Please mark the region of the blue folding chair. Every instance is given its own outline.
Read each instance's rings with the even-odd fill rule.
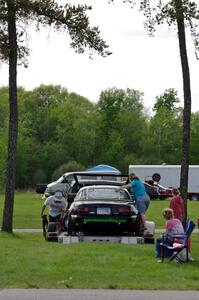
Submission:
[[[171,241],[172,238],[173,240],[173,244],[171,245],[167,243],[169,242],[162,240],[164,241],[160,244],[161,250],[161,254],[162,262],[164,261],[166,249],[171,251],[173,253],[169,259],[169,262],[175,259],[176,260],[181,263],[185,261],[181,259],[179,254],[183,252],[181,251],[184,249],[186,249],[186,262],[190,261],[189,260],[188,258],[189,244],[189,239],[195,227],[196,226],[192,220],[189,220],[187,226],[185,233],[179,234],[175,234],[169,235]]]

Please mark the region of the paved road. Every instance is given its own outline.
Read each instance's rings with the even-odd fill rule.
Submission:
[[[186,299],[194,300],[199,299],[199,291],[151,291],[129,290],[107,290],[71,289],[9,289],[2,289],[0,292],[0,300],[80,300],[100,300],[104,299],[109,300],[167,300],[188,300]]]

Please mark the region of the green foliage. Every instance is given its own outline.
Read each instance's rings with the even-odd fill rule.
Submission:
[[[6,163],[7,155],[6,157],[7,145],[6,147],[7,143],[7,139],[5,139],[5,137],[0,134],[1,141],[0,142],[0,189],[2,189],[3,188],[5,183],[6,167]]]
[[[122,90],[122,89],[113,88],[103,91],[100,96],[100,99],[97,105],[97,109],[101,116],[101,122],[99,125],[98,134],[101,140],[98,142],[98,147],[99,157],[103,158],[110,163],[122,170],[125,170],[124,157],[130,153],[134,153],[135,156],[142,156],[141,149],[140,139],[145,127],[146,117],[144,111],[144,107],[142,103],[142,98],[143,94],[141,92],[131,89]],[[104,150],[106,154],[104,156]]]
[[[42,85],[32,91],[26,91],[22,88],[18,88],[19,102],[19,130],[17,152],[16,175],[16,188],[33,187],[39,182],[50,182],[68,171],[83,170],[90,166],[104,163],[112,165],[127,174],[129,164],[157,164],[162,163],[179,164],[181,155],[182,117],[182,110],[174,106],[171,110],[164,101],[168,90],[156,98],[157,103],[161,98],[161,103],[166,104],[161,106],[152,117],[147,116],[142,101],[142,93],[134,90],[121,90],[114,88],[103,91],[101,98],[97,104],[93,104],[87,99],[75,93],[70,93],[65,89],[59,86],[48,86]],[[6,162],[8,114],[7,107],[8,102],[7,88],[2,87],[0,91],[0,112],[3,120],[0,125],[0,188],[4,186],[6,170]],[[192,117],[191,142],[191,164],[198,163],[198,130],[199,118],[197,112]]]
[[[31,153],[31,149],[32,147],[30,139],[26,138],[22,138],[21,133],[18,138],[18,143],[16,161],[16,171],[17,175],[16,180],[16,186],[19,188],[23,188],[27,186],[30,186],[29,176],[29,154]]]
[[[189,158],[190,154],[190,135],[191,113],[191,88],[189,67],[186,43],[186,28],[189,27],[194,43],[196,56],[198,59],[199,45],[199,13],[197,4],[195,1],[183,0],[170,0],[166,1],[156,0],[157,1],[143,0],[138,1],[132,0],[126,0],[126,2],[131,4],[131,8],[137,5],[144,15],[145,19],[145,27],[151,36],[153,36],[157,25],[162,25],[165,21],[171,29],[172,24],[178,33],[179,48],[182,72],[183,86],[184,97],[183,120],[182,145],[181,157],[180,161],[181,165],[180,188],[182,197],[185,203],[185,221],[187,217],[187,203],[188,177],[188,171],[190,160]],[[160,108],[162,103],[161,99],[158,99],[159,101],[155,110]],[[164,106],[167,102],[163,102]]]
[[[39,30],[41,26],[46,27],[52,27],[54,30],[66,32],[71,37],[71,47],[75,49],[79,53],[83,53],[87,48],[91,56],[93,52],[96,52],[103,56],[111,54],[108,50],[108,46],[104,40],[100,36],[100,32],[97,26],[91,27],[89,23],[89,19],[86,12],[93,8],[86,5],[72,5],[67,3],[64,6],[60,5],[54,0],[13,0],[10,4],[16,16],[17,32],[18,64],[22,63],[26,68],[28,64],[27,57],[30,51],[27,45],[27,32],[25,28],[29,25],[35,25],[37,30]],[[9,41],[7,24],[8,14],[8,1],[0,0],[0,59],[7,62],[9,53]]]
[[[81,164],[75,161],[71,161],[67,163],[62,165],[55,170],[52,175],[52,179],[53,181],[56,180],[64,174],[68,172],[78,171],[82,171],[85,170],[85,167]]]
[[[180,164],[181,152],[182,127],[182,116],[177,112],[173,112],[165,108],[161,108],[158,113],[151,118],[150,124],[148,128],[148,132],[147,137],[143,135],[143,142],[144,152],[148,151],[148,163],[155,164],[167,163],[165,164]],[[175,139],[171,138],[175,136]]]
[[[103,161],[104,161],[108,164],[115,166],[119,169],[122,170],[123,168],[122,161],[123,163],[124,145],[124,140],[122,136],[121,136],[119,132],[113,130],[110,134],[106,151],[103,155]]]
[[[29,172],[34,174],[38,168],[42,168],[47,177],[47,181],[51,181],[52,173],[61,165],[70,160],[75,160],[84,165],[89,165],[92,160],[93,152],[93,146],[95,143],[95,138],[96,122],[94,106],[88,99],[74,93],[69,94],[66,89],[64,89],[59,86],[45,86],[43,85],[31,92],[26,92],[27,96],[20,93],[20,101],[21,105],[20,109],[21,113],[21,121],[23,136],[31,140],[32,144],[29,153]],[[31,177],[30,175],[29,183],[31,184]]]
[[[146,19],[144,25],[148,31],[150,35],[154,35],[156,27],[165,23],[171,28],[174,25],[175,28],[178,19],[184,18],[185,26],[186,28],[189,27],[192,38],[194,44],[196,57],[198,58],[199,46],[199,31],[198,33],[199,18],[198,5],[196,1],[182,0],[173,0],[163,1],[157,0],[153,1],[147,0],[139,0],[141,1],[133,0],[125,0],[124,3],[130,3],[131,7],[137,6],[140,11],[142,11]],[[110,0],[113,2],[115,0]]]
[[[198,152],[199,146],[199,112],[192,114],[191,127],[191,136],[190,145],[191,143],[190,150],[190,163],[193,164],[198,164],[199,160],[199,150]]]
[[[33,179],[32,183],[35,185],[38,183],[46,183],[47,181],[46,175],[42,169],[38,169],[38,171],[37,169],[34,175],[33,174]]]
[[[3,219],[2,224],[2,230],[8,232],[12,232],[14,197],[16,165],[16,153],[18,133],[18,110],[17,87],[17,64],[21,63],[27,67],[27,57],[29,50],[25,43],[26,32],[23,28],[30,24],[35,25],[38,31],[40,26],[51,27],[57,31],[67,31],[71,38],[71,47],[75,49],[78,53],[83,53],[87,47],[91,55],[94,51],[104,56],[109,55],[108,46],[104,40],[100,37],[100,33],[98,27],[90,27],[86,11],[92,8],[85,5],[73,5],[67,4],[61,7],[55,0],[8,0],[10,1],[0,0],[0,59],[9,63],[9,121],[8,144],[7,172],[6,177],[5,202]],[[23,177],[21,181],[26,184]],[[22,172],[21,177],[26,176]]]
[[[8,125],[8,90],[6,87],[2,87],[0,90],[0,121],[1,119],[0,124],[0,189],[2,189],[4,187],[6,171],[7,148]]]
[[[101,92],[100,99],[98,103],[98,111],[102,114],[105,128],[113,128],[115,124],[118,124],[115,122],[120,112],[125,112],[129,110],[134,110],[137,112],[142,110],[143,109],[143,105],[142,104],[141,99],[143,95],[141,92],[135,90],[129,89],[124,90],[115,88],[110,88],[112,89],[105,90]]]
[[[0,125],[0,129],[3,128],[5,128],[5,126],[8,120],[8,88],[6,87],[1,87],[1,93],[0,110],[0,121],[1,119]]]
[[[166,109],[168,111],[172,111],[176,110],[175,104],[180,102],[179,98],[177,96],[177,91],[176,91],[173,89],[167,89],[161,96],[157,97],[156,96],[156,101],[154,105],[153,110],[154,111],[157,113],[162,109]]]
[[[179,102],[177,92],[173,89],[168,89],[161,95],[156,97],[156,101],[153,110],[155,111],[155,115],[151,118],[147,134],[142,138],[146,141],[143,144],[145,151],[149,151],[148,159],[148,163],[152,164],[156,162],[156,163],[160,164],[164,163],[169,164],[181,164],[181,157],[182,123],[182,110],[174,105]],[[173,142],[172,136],[175,136],[175,142]]]

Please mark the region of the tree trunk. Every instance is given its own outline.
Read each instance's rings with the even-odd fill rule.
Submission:
[[[182,198],[184,199],[185,213],[185,224],[187,219],[187,199],[188,183],[189,161],[190,136],[191,104],[191,94],[190,79],[189,66],[186,45],[186,40],[184,20],[182,0],[175,0],[176,9],[177,17],[176,16],[178,31],[179,45],[181,61],[183,80],[184,101],[183,120],[183,128],[182,151],[181,172],[180,183],[180,187]]]
[[[15,15],[16,17],[15,8],[15,0],[7,0],[8,12],[8,25],[9,47],[9,122],[8,145],[7,172],[6,182],[5,197],[5,201],[3,213],[2,230],[11,233],[13,228],[13,215],[14,201],[15,179],[16,151],[17,145],[18,121],[17,93],[17,43],[16,22]]]

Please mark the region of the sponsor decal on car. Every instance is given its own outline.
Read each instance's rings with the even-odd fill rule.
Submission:
[[[83,222],[87,223],[88,222],[101,222],[116,223],[124,223],[128,221],[125,219],[96,219],[98,218],[94,219],[88,219],[84,218],[83,221]]]

